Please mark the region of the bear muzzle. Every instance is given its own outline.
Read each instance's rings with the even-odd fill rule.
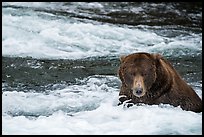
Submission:
[[[145,95],[145,91],[146,91],[144,87],[144,84],[143,79],[140,75],[139,77],[136,77],[134,81],[133,88],[132,86],[132,91],[133,95],[135,95],[137,97],[143,97],[141,96]]]

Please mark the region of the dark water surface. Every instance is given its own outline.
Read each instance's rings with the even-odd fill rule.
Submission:
[[[75,60],[68,60],[64,59],[58,60],[49,60],[26,58],[17,57],[13,58],[7,57],[3,57],[2,68],[2,82],[8,84],[2,90],[9,90],[26,91],[30,89],[34,89],[37,91],[43,91],[47,89],[47,85],[52,84],[61,83],[72,84],[76,82],[76,79],[82,79],[92,75],[109,75],[118,76],[117,73],[120,62],[118,58],[108,58],[103,57],[95,58],[91,58]],[[169,60],[174,66],[184,79],[190,83],[197,81],[202,84],[202,60],[201,55],[197,57],[187,57],[179,59],[174,58]]]

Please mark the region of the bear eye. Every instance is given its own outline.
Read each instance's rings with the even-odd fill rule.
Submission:
[[[137,74],[134,72],[132,72],[131,75],[134,76]]]
[[[146,73],[142,73],[142,76],[146,76],[148,74]]]

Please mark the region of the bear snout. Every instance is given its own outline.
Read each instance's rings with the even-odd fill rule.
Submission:
[[[143,86],[137,86],[133,88],[132,89],[133,96],[134,95],[137,97],[143,97],[141,96],[145,95],[145,90]]]
[[[145,89],[144,85],[143,78],[142,76],[136,76],[134,80],[133,87],[132,86],[132,91],[133,95],[137,96],[135,97],[140,97],[144,95],[145,93]]]

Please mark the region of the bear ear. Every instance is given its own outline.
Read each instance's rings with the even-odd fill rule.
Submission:
[[[154,53],[156,54],[152,54],[154,59],[156,60],[160,60],[162,57],[163,56],[158,53]]]
[[[120,62],[123,63],[126,56],[124,55],[123,54],[120,58]]]

